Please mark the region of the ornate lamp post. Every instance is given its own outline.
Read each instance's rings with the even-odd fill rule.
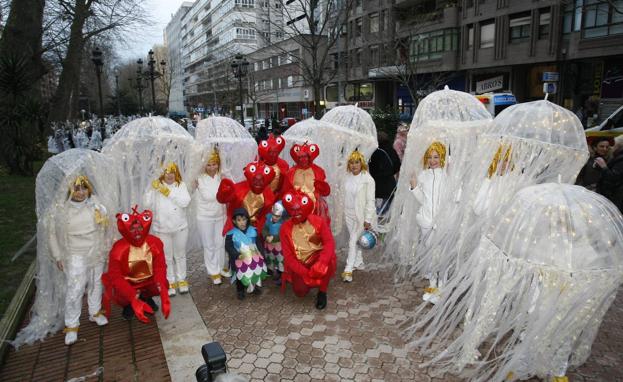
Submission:
[[[156,61],[154,57],[154,53],[151,49],[148,53],[149,59],[147,65],[148,65],[148,69],[147,73],[151,82],[152,104],[152,112],[156,112],[156,104],[155,91],[154,82],[155,78],[159,77],[164,75],[164,68],[166,64],[165,60],[161,60],[160,65],[162,69],[163,73],[159,73],[155,68]]]
[[[101,126],[103,126],[104,117],[103,102],[101,83],[101,76],[102,72],[103,62],[102,56],[103,54],[99,47],[94,47],[96,48],[92,51],[92,55],[91,59],[95,66],[98,85],[99,107],[99,115]]]
[[[144,110],[143,106],[143,102],[142,95],[144,87],[143,86],[143,69],[142,71],[143,60],[138,58],[137,63],[138,67],[136,72],[137,76],[136,81],[136,87],[138,92],[139,104],[139,114],[143,114]]]
[[[234,61],[231,63],[231,66],[234,77],[238,78],[239,82],[239,91],[240,113],[240,123],[244,126],[243,100],[243,95],[242,80],[247,74],[249,62],[240,54],[236,54]]]

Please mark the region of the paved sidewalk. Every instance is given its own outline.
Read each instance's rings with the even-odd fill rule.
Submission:
[[[222,344],[227,353],[229,370],[245,376],[254,381],[266,380],[271,381],[422,381],[453,382],[461,379],[451,376],[436,376],[433,370],[418,368],[423,360],[422,355],[405,347],[399,325],[420,302],[423,286],[410,285],[400,288],[395,287],[390,269],[376,269],[370,265],[366,271],[355,271],[353,284],[346,284],[334,278],[329,290],[329,305],[323,312],[314,309],[315,293],[299,300],[289,289],[284,295],[268,280],[261,296],[248,296],[242,303],[236,299],[234,286],[224,284],[215,287],[208,279],[200,255],[194,254],[189,257],[189,269],[194,270],[190,278],[193,298],[211,336]],[[621,292],[602,326],[588,362],[576,372],[569,373],[570,381],[584,381],[599,382],[623,381],[623,370],[618,366],[623,365],[623,296]],[[374,254],[365,254],[366,261],[370,263],[374,258]],[[339,272],[344,265],[340,260]]]

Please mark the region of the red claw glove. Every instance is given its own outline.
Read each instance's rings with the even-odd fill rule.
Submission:
[[[153,310],[152,309],[149,305],[142,301],[138,299],[134,299],[131,303],[132,308],[138,320],[148,324],[149,320],[145,315],[146,314],[144,313],[153,314]]]
[[[327,274],[328,270],[328,266],[325,262],[318,261],[310,268],[309,273],[310,278],[318,279],[322,278]]]
[[[330,193],[330,186],[326,181],[322,180],[316,180],[315,179],[314,184],[315,191],[317,191],[319,195],[325,197],[329,195]]]
[[[165,319],[168,319],[170,312],[171,307],[170,300],[170,299],[166,290],[165,289],[165,293],[161,294],[161,307],[163,315]]]
[[[225,178],[222,179],[217,192],[217,198],[218,202],[222,203],[226,203],[230,202],[233,198],[234,194],[235,183],[229,179]]]
[[[311,277],[311,271],[310,271],[305,275],[303,276],[303,280],[306,285],[310,287],[319,287],[321,282],[321,280],[316,278]]]

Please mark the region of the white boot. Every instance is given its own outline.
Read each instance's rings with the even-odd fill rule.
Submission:
[[[78,327],[74,328],[65,328],[64,332],[66,333],[65,336],[65,345],[69,346],[77,342],[78,334]]]
[[[103,326],[108,324],[108,321],[106,317],[102,312],[98,312],[96,315],[92,316],[89,317],[89,321],[94,322],[99,326]]]
[[[220,273],[221,276],[227,278],[228,278],[232,275],[230,275],[230,270],[224,268]]]
[[[176,295],[176,291],[177,283],[171,283],[169,284],[168,295],[171,297]]]
[[[189,284],[187,281],[183,280],[183,281],[178,282],[179,291],[181,294],[185,294],[189,292]]]

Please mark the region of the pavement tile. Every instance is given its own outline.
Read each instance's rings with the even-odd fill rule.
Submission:
[[[263,296],[237,301],[233,287],[211,288],[203,266],[201,253],[189,254],[189,264],[196,263],[196,270],[192,276],[192,297],[209,331],[227,352],[229,370],[251,380],[280,381],[304,380],[341,381],[366,381],[457,382],[463,380],[455,376],[436,374],[433,369],[419,367],[427,358],[422,354],[408,347],[403,338],[404,321],[408,319],[421,299],[422,291],[427,283],[419,281],[397,285],[391,283],[393,271],[390,267],[367,261],[368,268],[364,271],[357,271],[354,283],[342,283],[336,274],[329,288],[329,304],[321,313],[314,308],[315,292],[303,298],[295,297],[290,288],[283,294],[272,284],[265,285]],[[570,382],[606,382],[623,381],[623,315],[623,293],[619,293],[606,316],[593,345],[591,355],[584,365],[568,373]],[[364,252],[364,260],[373,260],[375,253]],[[262,330],[258,331],[253,322],[262,322]],[[342,255],[339,260],[338,270],[344,267]],[[527,382],[538,382],[534,379]]]

